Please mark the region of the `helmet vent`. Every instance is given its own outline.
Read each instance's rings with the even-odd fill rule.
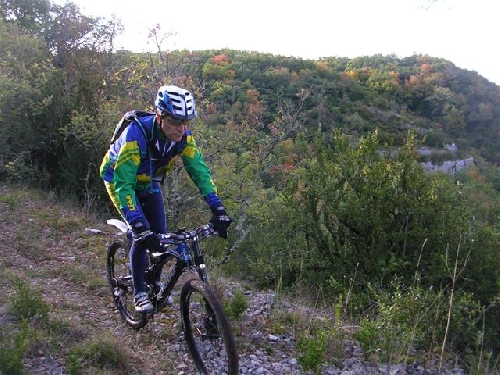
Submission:
[[[172,85],[170,86],[163,86],[159,89],[155,103],[162,114],[168,114],[176,118],[186,120],[190,120],[196,116],[195,102],[191,93],[187,90]]]

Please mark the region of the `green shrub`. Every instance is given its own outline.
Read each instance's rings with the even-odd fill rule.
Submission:
[[[229,318],[235,319],[239,319],[244,312],[248,308],[248,303],[244,293],[240,291],[236,291],[232,299],[223,301],[225,311]]]
[[[4,194],[0,196],[0,203],[6,204],[9,210],[13,210],[19,203],[19,200],[17,196],[13,193],[7,193],[9,194]]]
[[[4,327],[0,330],[0,374],[5,374],[12,375],[23,374],[23,367],[22,360],[27,350],[27,339],[29,331],[28,323],[24,319],[17,330],[11,329]]]
[[[74,375],[80,374],[84,371],[82,370],[91,367],[102,369],[115,369],[122,373],[127,373],[129,366],[128,355],[120,346],[120,344],[113,340],[108,338],[98,338],[94,341],[88,342],[84,341],[77,346],[71,348],[67,356],[67,369],[69,374]]]
[[[303,366],[304,370],[309,371],[317,372],[319,367],[324,363],[324,359],[327,348],[327,335],[325,331],[321,331],[315,335],[305,336],[299,338],[298,343],[298,347],[300,352],[299,359],[299,363]]]
[[[48,319],[48,314],[50,310],[50,306],[43,300],[39,291],[36,291],[30,288],[29,284],[20,280],[16,280],[14,283],[15,292],[11,299],[11,305],[9,311],[12,316],[19,320],[30,319],[35,319],[42,323],[47,323]]]
[[[446,323],[449,306],[449,295],[443,291],[437,291],[425,289],[418,287],[411,287],[403,290],[396,286],[396,291],[392,293],[383,292],[376,295],[376,316],[363,319],[360,324],[361,329],[355,334],[367,356],[376,356],[378,360],[391,363],[396,363],[406,358],[411,349],[424,350],[441,347],[446,331]],[[455,293],[453,302],[451,323],[447,333],[447,342],[452,350],[458,348],[463,350],[467,347],[472,350],[477,332],[475,325],[478,315],[471,295],[464,293]]]
[[[418,288],[410,288],[404,291],[396,287],[396,291],[392,293],[382,292],[376,296],[376,317],[362,319],[359,330],[354,336],[360,343],[366,356],[376,360],[393,363],[403,360],[410,348],[418,347],[426,349],[431,346],[439,345],[438,338],[442,335],[440,329],[444,312],[445,302],[440,294]]]

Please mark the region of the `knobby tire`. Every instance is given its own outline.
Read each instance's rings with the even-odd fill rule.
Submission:
[[[115,241],[107,248],[107,276],[111,289],[115,305],[126,324],[136,329],[140,329],[146,325],[148,320],[145,315],[135,313],[132,278],[129,269],[128,251],[126,246],[121,242]]]
[[[231,326],[220,302],[209,285],[197,279],[193,279],[186,282],[181,289],[180,306],[186,341],[193,359],[200,374],[207,375],[211,374],[216,375],[223,373],[230,375],[238,375],[238,357],[234,335]]]

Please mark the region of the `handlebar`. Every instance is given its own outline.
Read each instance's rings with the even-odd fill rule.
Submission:
[[[167,245],[184,243],[194,239],[196,237],[207,238],[213,235],[217,235],[219,233],[213,228],[213,224],[207,223],[196,228],[190,231],[182,230],[175,232],[170,232],[158,234],[160,241],[160,245]]]
[[[183,229],[176,232],[170,232],[158,234],[161,246],[173,245],[187,242],[194,239],[197,235],[203,238],[207,238],[213,235],[218,235],[218,232],[214,228],[212,223],[207,223],[196,228],[190,231]],[[106,222],[110,225],[117,227],[121,232],[126,233],[129,229],[126,223],[120,220],[114,219],[110,219]]]

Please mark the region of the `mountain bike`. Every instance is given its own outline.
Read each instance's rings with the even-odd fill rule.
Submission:
[[[209,284],[207,269],[199,241],[217,234],[210,223],[189,231],[184,228],[174,232],[159,234],[161,248],[161,252],[151,252],[147,249],[148,259],[145,276],[146,291],[155,309],[149,314],[135,313],[132,278],[128,254],[131,246],[131,240],[115,240],[107,247],[107,275],[116,308],[127,325],[136,329],[144,327],[153,316],[172,302],[171,294],[181,276],[188,274],[187,280],[182,285],[180,296],[180,312],[185,339],[194,362],[200,374],[224,374],[234,375],[238,373],[238,356],[233,331],[219,299]],[[128,230],[126,223],[111,218],[108,223],[117,227],[125,234]],[[161,272],[161,278],[157,277]]]

